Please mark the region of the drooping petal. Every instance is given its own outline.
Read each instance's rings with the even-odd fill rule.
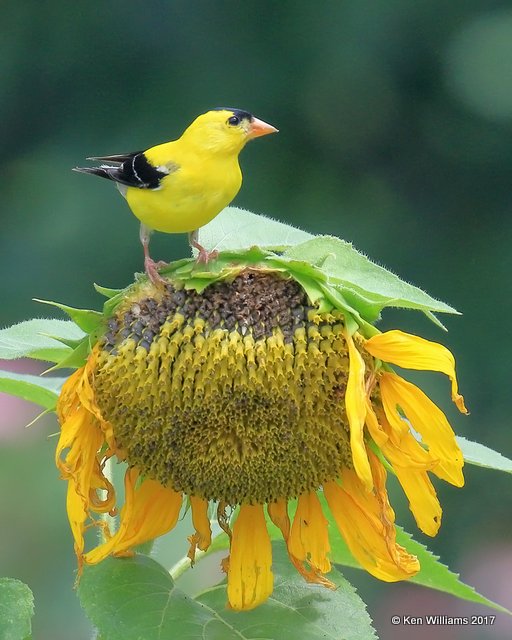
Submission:
[[[203,551],[207,550],[211,543],[211,532],[210,521],[208,517],[208,501],[204,499],[194,496],[189,497],[192,513],[192,521],[196,532],[187,538],[191,546],[187,555],[194,564],[196,547]]]
[[[68,518],[74,541],[74,546],[76,555],[80,562],[84,548],[84,540],[85,522],[88,517],[88,510],[87,505],[76,489],[75,483],[72,480],[68,482],[66,504]]]
[[[235,610],[250,610],[262,603],[271,595],[273,587],[273,575],[271,570],[272,558],[271,544],[267,529],[262,505],[242,505],[234,525],[228,567],[228,580],[227,593],[230,607]]]
[[[98,460],[97,454],[103,442],[103,436],[95,418],[76,400],[75,387],[80,376],[72,376],[73,380],[69,379],[66,384],[68,385],[59,407],[59,412],[62,422],[61,432],[56,450],[56,464],[60,471],[62,478],[68,479],[67,504],[67,513],[75,544],[75,550],[80,563],[84,545],[84,534],[86,523],[92,511],[104,513],[112,510],[115,505],[115,490],[103,473]],[[97,490],[106,490],[106,496],[100,496]]]
[[[357,474],[370,492],[373,487],[373,482],[364,441],[364,428],[366,416],[366,395],[364,374],[365,368],[363,358],[355,346],[352,336],[346,330],[345,335],[348,347],[350,365],[345,400],[346,412],[350,428],[350,443],[354,468]]]
[[[269,516],[274,524],[280,529],[287,546],[288,555],[290,560],[297,570],[308,583],[314,584],[318,584],[330,589],[336,589],[336,585],[321,574],[321,570],[311,564],[307,567],[304,563],[304,555],[301,550],[301,559],[292,553],[292,549],[289,543],[291,530],[287,507],[287,500],[281,499],[273,503],[268,504],[267,509]],[[319,557],[324,557],[322,552]],[[297,518],[297,512],[294,517]]]
[[[323,514],[320,502],[315,492],[308,492],[299,497],[296,511],[291,529],[288,547],[290,553],[302,562],[306,561],[321,573],[326,573],[330,571],[331,565],[327,556],[330,550],[328,531],[328,522]]]
[[[397,446],[385,435],[391,428],[382,412],[378,419],[370,403],[367,409],[367,424],[370,434],[381,450],[386,459],[390,462],[409,500],[409,504],[418,525],[427,535],[435,535],[439,529],[442,511],[435,490],[428,477],[426,470],[431,469],[436,465],[436,459],[432,459],[429,452],[423,448],[410,433]]]
[[[139,473],[135,468],[127,469],[125,477],[125,504],[121,510],[119,529],[110,539],[84,555],[84,561],[89,564],[95,564],[111,554],[122,555],[130,551],[133,547],[165,534],[175,526],[179,516],[182,500],[182,495],[169,488],[162,486],[159,482],[149,479],[145,479],[138,485]]]
[[[287,501],[284,499],[279,499],[275,502],[269,503],[267,506],[267,511],[269,516],[272,521],[281,531],[284,541],[288,542],[290,531],[290,521],[287,509]]]
[[[373,409],[373,406],[368,398],[366,401],[366,416],[365,421],[370,435],[374,441],[381,449],[388,444],[389,438],[381,426]]]
[[[455,439],[455,435],[442,411],[416,386],[406,381],[396,374],[385,372],[380,379],[380,386],[385,414],[392,426],[399,422],[406,424],[398,410],[398,406],[402,409],[412,426],[421,436],[423,441],[427,446],[432,457],[438,461],[432,470],[439,477],[457,486],[463,486],[464,482],[462,471],[464,462],[462,453]]]
[[[387,332],[375,335],[365,342],[365,348],[373,356],[401,367],[416,370],[428,370],[441,372],[449,377],[452,387],[452,399],[462,413],[468,413],[464,403],[463,396],[459,394],[455,368],[455,361],[451,352],[441,344],[429,341],[417,336],[406,333],[399,330],[392,330]]]
[[[115,454],[119,460],[125,460],[125,452],[118,447],[115,441],[113,429],[112,425],[103,415],[97,403],[94,390],[91,381],[98,356],[99,348],[97,345],[92,351],[84,368],[83,374],[77,386],[77,393],[81,403],[96,419],[102,431],[109,450],[105,455],[109,457]]]
[[[439,529],[441,523],[442,511],[436,492],[426,472],[421,470],[401,467],[394,463],[393,468],[402,487],[409,501],[410,508],[420,529],[426,534],[430,536],[435,536]]]
[[[394,437],[393,428],[387,420],[384,412],[380,409],[378,418],[370,402],[368,402],[367,409],[366,425],[371,436],[386,458],[392,465],[396,464],[410,468],[415,468],[425,470],[432,470],[440,461],[431,455],[429,451],[424,448],[420,444],[409,431],[402,433],[399,438]],[[400,427],[407,426],[402,419]]]
[[[390,505],[385,487],[385,469],[370,451],[369,453],[374,475],[375,492],[367,492],[353,470],[343,469],[340,485],[334,481],[324,484],[324,493],[339,530],[353,555],[368,572],[381,580],[391,582],[409,578],[419,571],[419,563],[416,557],[410,554],[396,542],[396,536],[394,524],[394,513]]]

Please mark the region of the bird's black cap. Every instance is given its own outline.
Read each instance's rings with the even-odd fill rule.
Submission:
[[[241,120],[247,119],[251,122],[254,118],[254,116],[250,113],[246,111],[234,108],[228,107],[216,107],[212,109],[213,111],[218,110],[222,110],[229,111],[231,112]]]

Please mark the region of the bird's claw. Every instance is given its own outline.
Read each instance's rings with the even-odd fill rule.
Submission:
[[[203,247],[201,245],[198,249],[198,255],[196,263],[201,264],[207,264],[218,257],[219,253],[216,249],[210,252],[209,252]]]
[[[146,256],[144,262],[145,271],[148,277],[155,286],[159,286],[167,284],[167,280],[159,274],[158,269],[165,267],[168,263],[161,261],[156,262],[148,256]]]

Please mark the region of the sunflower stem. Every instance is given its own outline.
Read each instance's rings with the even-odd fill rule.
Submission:
[[[175,581],[187,570],[191,567],[191,562],[189,557],[185,556],[179,560],[169,569],[169,573],[173,580]],[[200,561],[201,557],[205,555],[205,552],[197,549],[195,555],[195,562]]]

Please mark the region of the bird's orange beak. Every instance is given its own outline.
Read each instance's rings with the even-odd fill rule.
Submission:
[[[257,118],[253,118],[250,124],[250,130],[249,128],[248,138],[251,139],[273,133],[277,133],[278,129],[271,125]]]

